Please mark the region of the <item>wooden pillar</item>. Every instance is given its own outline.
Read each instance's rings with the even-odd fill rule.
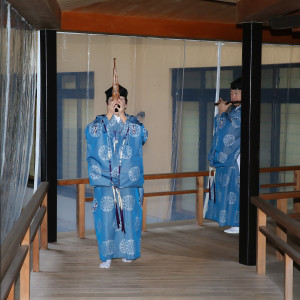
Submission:
[[[261,211],[260,209],[257,209],[257,249],[256,266],[256,270],[258,275],[265,275],[266,269],[266,237],[259,231],[259,227],[262,226],[266,226],[266,214]]]
[[[300,191],[300,170],[295,170],[294,172],[294,176],[296,184],[295,188],[293,189],[296,191]],[[293,210],[294,208],[294,213],[300,213],[300,198],[295,198],[294,201],[294,205]]]
[[[285,282],[284,291],[284,300],[293,300],[293,261],[285,252],[285,269],[284,278]]]
[[[143,211],[142,226],[142,231],[146,231],[146,226],[147,210],[147,199],[145,196],[143,199]]]
[[[285,229],[281,226],[277,224],[276,227],[276,235],[280,238],[286,242],[287,242],[287,234]],[[277,199],[277,208],[284,213],[287,214],[287,203],[288,199]],[[276,251],[276,258],[281,261],[283,260],[283,255],[277,249]]]
[[[15,283],[13,283],[9,293],[7,297],[7,300],[15,300]]]
[[[76,213],[76,217],[77,231],[79,238],[85,238],[85,184],[78,184],[77,187],[77,195],[76,200],[77,206]]]
[[[30,228],[29,228],[26,233],[24,238],[21,244],[24,245],[28,246],[28,251],[26,255],[25,259],[20,271],[20,300],[30,300]]]
[[[198,191],[197,193],[196,208],[196,214],[197,224],[199,225],[203,225],[203,207],[204,189],[204,177],[202,176],[200,176],[196,178]]]
[[[246,265],[255,265],[256,261],[256,221],[257,215],[255,206],[250,203],[250,197],[259,195],[259,152],[260,130],[260,103],[261,81],[261,59],[262,37],[262,23],[243,23],[242,67],[242,96],[241,125],[241,171],[240,180],[241,184],[240,193],[240,222],[239,245],[239,262]]]
[[[49,242],[57,242],[57,150],[57,94],[56,43],[56,30],[40,30],[41,76],[41,181],[48,181],[50,185],[48,192],[48,238]]]
[[[32,266],[33,272],[39,272],[39,230],[38,230],[33,241],[32,246]]]
[[[40,235],[41,249],[45,249],[44,250],[48,249],[48,216],[47,218],[48,212],[48,195],[46,194],[43,201],[42,206],[42,207],[46,207],[46,212],[44,216],[43,220],[40,227]]]

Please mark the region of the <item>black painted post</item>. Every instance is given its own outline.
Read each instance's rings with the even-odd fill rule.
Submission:
[[[251,196],[258,196],[259,192],[259,155],[260,133],[260,115],[261,81],[261,59],[262,37],[262,23],[243,23],[242,69],[242,111],[241,115],[242,119],[241,132],[241,160],[240,205],[240,223],[239,246],[239,263],[247,265],[256,265],[256,219],[257,221],[256,208],[250,202]]]
[[[56,57],[56,30],[40,30],[40,37],[41,69],[41,180],[50,182],[50,187],[48,193],[48,242],[57,242],[57,80]]]

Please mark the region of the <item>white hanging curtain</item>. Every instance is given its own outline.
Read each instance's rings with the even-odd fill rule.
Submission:
[[[0,25],[1,37],[1,64],[0,85],[1,89],[0,98],[1,103],[0,126],[0,186],[1,216],[1,241],[5,238],[7,234],[20,214],[28,180],[33,137],[34,116],[34,112],[36,88],[36,32],[17,12],[8,2],[1,0],[1,21]]]

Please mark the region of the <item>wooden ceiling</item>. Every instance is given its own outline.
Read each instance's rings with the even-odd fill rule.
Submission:
[[[240,41],[242,37],[241,23],[255,21],[264,24],[263,37],[263,42],[300,44],[299,31],[300,27],[300,0],[294,0],[161,0],[25,0],[8,0],[29,22],[38,29],[44,28],[65,31],[101,33],[129,35],[197,39]],[[278,30],[271,30],[270,25],[274,19]]]
[[[60,7],[63,12],[68,12],[72,11],[84,14],[85,13],[103,15],[130,17],[143,18],[158,19],[199,21],[213,23],[217,21],[220,23],[224,23],[235,24],[236,20],[236,4],[237,0],[219,1],[197,0],[113,0],[61,0],[57,0]]]

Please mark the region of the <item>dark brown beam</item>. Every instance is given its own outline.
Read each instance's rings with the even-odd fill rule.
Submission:
[[[287,16],[283,16],[277,17],[270,19],[270,25],[272,29],[277,29],[296,28],[300,28],[300,15],[291,15]]]
[[[177,38],[188,39],[211,40],[234,41],[242,41],[242,29],[235,24],[205,23],[206,22],[176,20],[158,19],[142,18],[123,16],[114,16],[97,14],[74,12],[62,12],[61,26],[61,30],[65,31],[103,33],[112,34],[128,35]],[[273,36],[269,29],[263,30],[263,42],[270,43],[300,44],[300,39],[294,38],[291,34],[279,36]]]
[[[106,15],[89,13],[69,12],[62,12],[61,28],[62,30],[79,32],[91,32],[115,34],[144,36],[163,37],[184,38],[209,39],[220,40],[224,39],[234,41],[241,40],[242,36],[242,29],[237,30],[235,24],[228,24],[206,23],[194,21],[171,20],[165,19],[154,19],[138,17],[122,16]]]
[[[299,0],[240,0],[237,4],[237,23],[250,22],[248,21],[265,22],[274,17],[284,15],[296,11],[300,9],[300,4]]]
[[[21,16],[25,18],[27,22],[31,24],[34,28],[39,29],[60,29],[61,25],[61,11],[59,6],[56,0],[8,0],[11,5],[16,9]]]

